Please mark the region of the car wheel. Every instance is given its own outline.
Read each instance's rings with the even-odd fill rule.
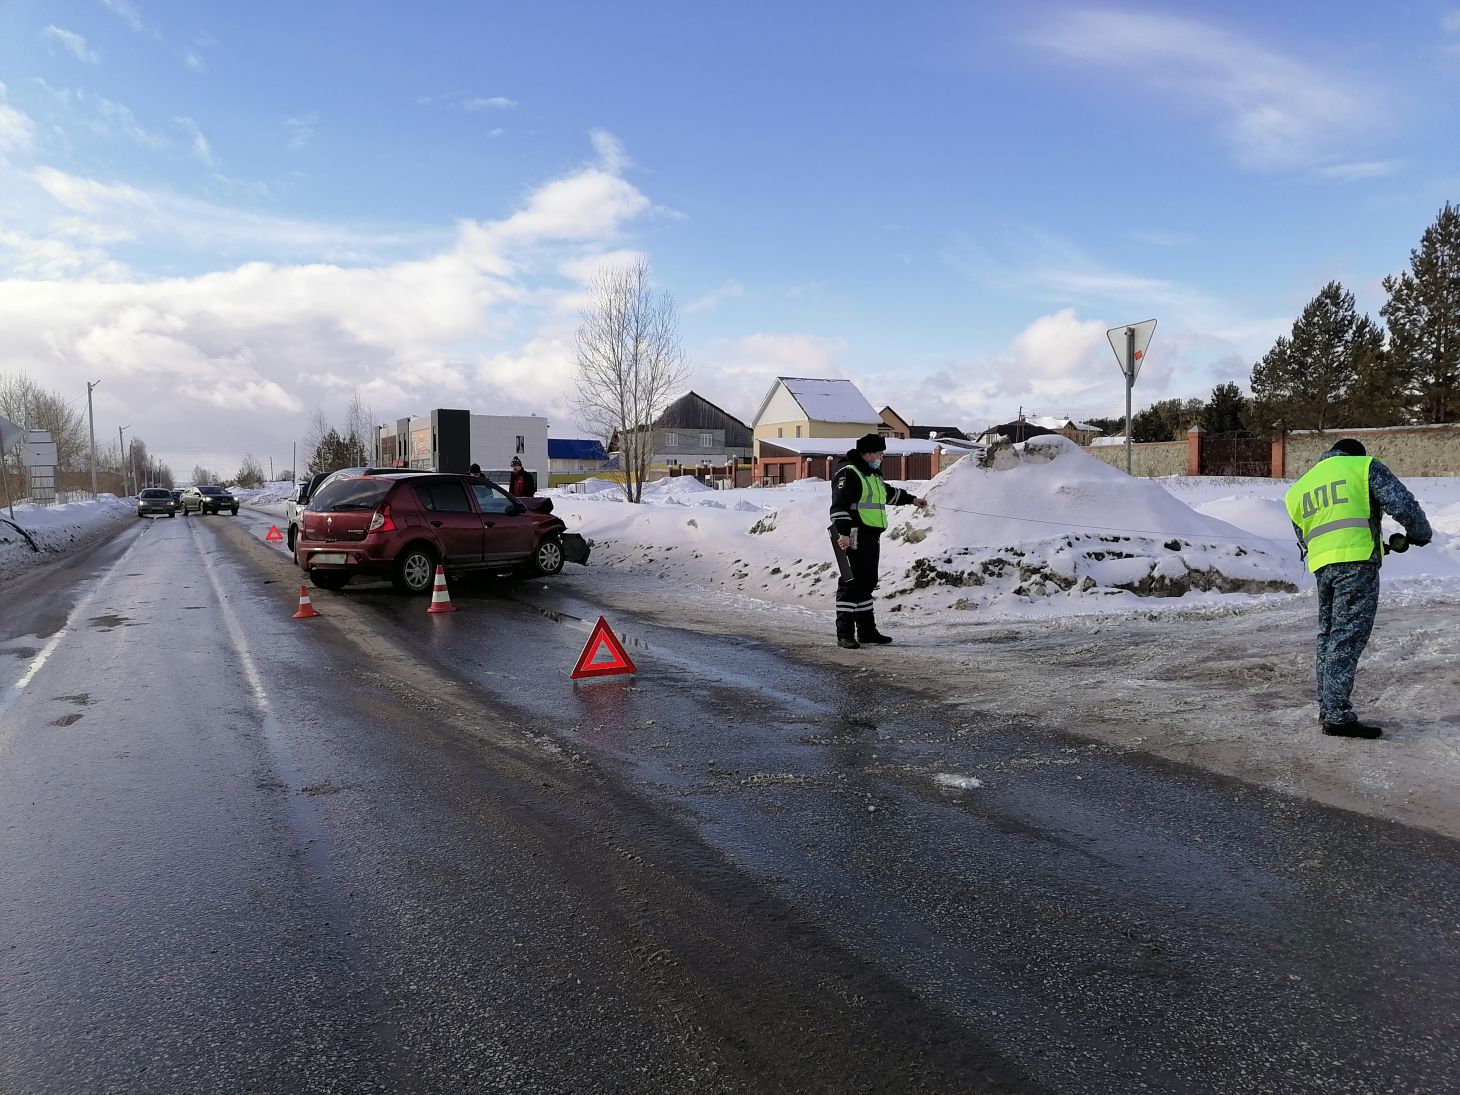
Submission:
[[[231,512],[231,515],[236,517],[238,514],[238,508],[234,507]]]
[[[538,575],[547,576],[555,575],[563,569],[564,559],[561,543],[554,537],[541,541],[533,555],[533,569]]]
[[[432,588],[436,561],[435,555],[429,548],[422,545],[409,546],[398,558],[392,580],[397,589],[410,594],[423,594]]]
[[[288,529],[286,537],[287,548],[292,555],[295,551],[297,534],[295,526],[291,524]]]
[[[352,575],[346,572],[313,570],[309,572],[310,582],[318,588],[330,591],[337,591],[342,589],[351,581]]]
[[[169,512],[168,516],[169,518],[170,519],[175,518],[176,514],[175,512]]]

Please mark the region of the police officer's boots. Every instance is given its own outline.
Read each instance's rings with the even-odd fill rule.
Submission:
[[[861,645],[855,637],[855,618],[852,613],[838,612],[836,618],[837,646],[846,649],[859,649]]]
[[[893,642],[892,638],[881,633],[877,630],[873,611],[864,611],[856,615],[856,637],[861,644],[868,645],[885,645]]]

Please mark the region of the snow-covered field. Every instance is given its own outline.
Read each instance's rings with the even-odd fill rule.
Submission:
[[[903,624],[1082,614],[1288,596],[1312,585],[1297,553],[1281,498],[1288,484],[1266,479],[1132,479],[1061,438],[1041,440],[993,450],[981,461],[969,456],[928,483],[905,484],[930,502],[928,510],[897,509],[882,545],[881,611],[901,613]],[[596,543],[593,564],[646,574],[673,584],[824,611],[837,581],[828,538],[829,484],[817,479],[782,487],[715,491],[688,477],[649,484],[640,507],[626,504],[616,484],[592,480],[571,491],[553,490],[556,513]],[[1383,572],[1387,586],[1460,589],[1460,479],[1417,479],[1410,482],[1437,528],[1434,545],[1387,557]]]

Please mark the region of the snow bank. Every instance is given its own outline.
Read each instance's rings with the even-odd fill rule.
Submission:
[[[1133,479],[1090,457],[1062,436],[1015,446],[999,445],[960,461],[919,491],[931,503],[925,513],[901,508],[883,541],[881,597],[891,611],[942,616],[973,611],[1003,615],[1041,615],[1109,609],[1114,601],[1140,605],[1146,598],[1296,591],[1303,575],[1290,539],[1274,543],[1212,515],[1197,512],[1152,480]],[[826,610],[837,581],[828,536],[829,486],[821,481],[776,488],[658,497],[641,506],[601,506],[592,496],[556,495],[556,513],[597,543],[595,563],[646,573],[686,586]],[[682,502],[699,497],[723,500],[728,509],[689,508]],[[747,502],[765,512],[745,512]]]
[[[135,501],[101,493],[96,499],[49,506],[19,504],[14,507],[14,524],[10,520],[8,509],[0,508],[0,583],[13,576],[23,569],[57,554],[78,548],[107,526],[130,514],[135,519]],[[31,547],[32,540],[40,552]]]

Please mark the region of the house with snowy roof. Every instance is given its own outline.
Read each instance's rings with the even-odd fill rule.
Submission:
[[[850,448],[858,436],[878,432],[885,425],[877,413],[852,381],[778,377],[764,399],[752,425],[756,457],[760,458],[762,441],[806,439],[852,439],[845,448]]]
[[[940,439],[952,442],[971,443],[971,438],[957,426],[915,425],[900,415],[890,406],[885,406],[879,414],[885,432],[896,438],[926,440]]]

